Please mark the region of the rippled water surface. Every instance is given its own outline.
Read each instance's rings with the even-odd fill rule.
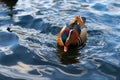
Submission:
[[[0,80],[120,80],[120,0],[18,0],[16,4],[12,8],[9,4],[12,2],[1,2],[0,5]],[[71,21],[77,15],[83,16],[87,18],[86,24],[88,33],[88,38],[86,46],[82,49],[73,49],[66,53],[62,52],[62,49],[58,48],[56,42],[56,38],[63,25]]]

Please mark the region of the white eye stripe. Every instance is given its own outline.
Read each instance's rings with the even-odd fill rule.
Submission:
[[[71,34],[74,29],[71,29],[69,32],[69,34],[66,41],[69,40]]]

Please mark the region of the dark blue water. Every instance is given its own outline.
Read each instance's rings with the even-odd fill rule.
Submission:
[[[0,3],[0,80],[120,80],[120,0],[18,0],[16,4],[7,5],[13,2],[5,2]],[[70,52],[64,53],[61,49],[57,47],[56,40],[57,35],[63,26],[77,15],[83,16],[87,18],[86,24],[88,33],[88,38],[86,46],[82,49],[75,49],[68,51]],[[12,7],[10,6],[15,5]]]

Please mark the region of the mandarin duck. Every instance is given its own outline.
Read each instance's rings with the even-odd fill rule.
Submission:
[[[57,37],[57,42],[58,46],[64,47],[63,48],[65,53],[66,52],[67,52],[70,47],[80,47],[78,46],[83,47],[84,47],[86,43],[87,37],[87,32],[85,24],[86,19],[87,18],[83,17],[76,16],[67,27],[66,24],[61,30]]]

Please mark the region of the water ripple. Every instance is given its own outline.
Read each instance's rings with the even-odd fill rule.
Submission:
[[[119,6],[120,2],[119,0],[109,0],[111,1],[103,0],[100,1],[96,0],[74,0],[70,1],[66,0],[29,0],[31,1],[25,0],[20,0],[15,4],[7,7],[6,2],[3,0],[3,3],[0,3],[1,12],[0,10],[0,47],[0,79],[3,80],[60,80],[120,80],[120,59],[119,61],[120,55],[119,53],[120,49],[120,36],[119,38],[120,30],[120,10]],[[61,29],[63,25],[70,22],[76,15],[87,17],[86,24],[88,32],[88,38],[87,43],[85,47],[81,49],[72,49],[66,53],[63,52],[63,49],[59,48],[56,43],[56,38],[58,33]],[[12,9],[8,8],[12,6]]]

